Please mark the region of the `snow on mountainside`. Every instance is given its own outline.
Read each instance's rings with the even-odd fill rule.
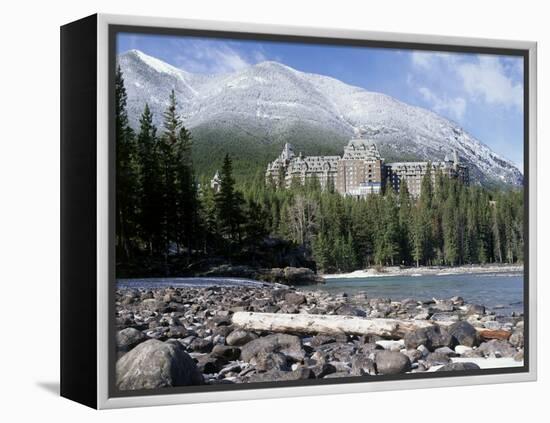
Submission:
[[[266,142],[274,141],[278,135],[287,133],[292,127],[299,125],[343,137],[351,137],[357,129],[363,130],[368,138],[376,142],[382,152],[394,158],[416,158],[426,160],[440,160],[455,148],[462,161],[469,165],[472,179],[480,182],[522,185],[523,176],[513,163],[497,154],[454,123],[428,110],[408,105],[389,96],[349,85],[330,77],[300,72],[277,62],[263,62],[230,74],[207,76],[188,73],[134,49],[118,56],[118,61],[123,72],[128,96],[128,109],[131,123],[135,128],[146,101],[155,116],[155,123],[160,126],[170,91],[174,88],[179,106],[179,111],[187,128],[236,126]]]

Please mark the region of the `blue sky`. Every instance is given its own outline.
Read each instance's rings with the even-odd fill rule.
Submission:
[[[360,47],[352,47],[260,41],[250,41],[210,38],[121,33],[117,38],[117,53],[137,49],[182,69],[194,73],[215,74],[231,72],[267,60],[275,60],[301,71],[328,75],[347,83],[389,95],[407,103],[429,109],[456,122],[499,154],[511,160],[523,171],[523,61],[522,57],[452,53],[447,53]]]

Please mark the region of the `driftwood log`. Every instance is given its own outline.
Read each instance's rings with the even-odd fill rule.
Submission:
[[[406,333],[421,328],[431,327],[434,323],[424,320],[406,320],[383,318],[366,318],[349,316],[331,315],[296,314],[243,312],[235,312],[232,318],[234,325],[246,330],[309,334],[318,334],[333,335],[342,334],[365,335],[376,335],[388,338],[401,338]]]

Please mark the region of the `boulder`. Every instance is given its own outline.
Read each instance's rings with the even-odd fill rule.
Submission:
[[[380,340],[375,342],[375,344],[386,350],[395,351],[399,351],[405,347],[405,343],[404,340]]]
[[[285,295],[284,299],[287,304],[292,305],[298,306],[302,304],[306,303],[306,298],[304,295],[298,294],[294,292],[290,292]]]
[[[241,353],[240,348],[233,346],[215,345],[212,350],[211,354],[213,357],[217,357],[225,359],[231,361],[237,360],[240,356]]]
[[[509,339],[509,342],[514,346],[518,348],[522,348],[524,345],[524,334],[523,330],[517,330],[512,333],[512,334]]]
[[[348,304],[345,304],[341,306],[336,310],[336,314],[341,315],[364,317],[366,316],[366,312],[365,311],[358,308],[352,306]]]
[[[373,375],[377,374],[376,373],[376,369],[375,362],[371,359],[363,355],[357,355],[352,358],[351,364],[352,368],[351,374],[354,376]]]
[[[322,284],[324,283],[324,279],[316,274],[314,271],[308,268],[298,267],[285,267],[284,272],[285,282],[292,285]]]
[[[211,374],[218,373],[228,362],[228,360],[222,357],[217,357],[210,354],[206,354],[197,358],[197,363],[196,363],[198,370],[202,373],[207,374]]]
[[[149,340],[142,343],[120,358],[116,364],[116,385],[119,390],[154,389],[168,387],[194,385],[203,384],[203,379],[192,358],[188,355],[180,344],[176,342],[166,343],[156,340]]]
[[[456,345],[454,349],[457,355],[462,355],[470,351],[472,351],[472,347],[470,347],[462,345]]]
[[[227,345],[234,346],[241,346],[259,337],[255,334],[244,330],[234,330],[226,336],[226,340]]]
[[[406,355],[398,352],[382,350],[377,352],[376,351],[375,359],[376,369],[379,374],[387,375],[398,374],[407,372],[411,370],[411,364],[409,359]]]
[[[311,369],[302,367],[293,371],[289,371],[273,370],[268,372],[262,373],[257,373],[250,376],[249,382],[259,382],[282,381],[289,381],[310,379],[314,379],[315,375]]]
[[[287,358],[284,354],[276,352],[267,352],[261,351],[251,359],[250,364],[254,365],[257,371],[263,372],[275,370],[286,371],[291,370]]]
[[[477,364],[469,362],[459,362],[455,363],[450,363],[445,365],[437,370],[438,372],[445,371],[456,371],[475,370],[479,370],[480,368]]]
[[[425,346],[428,340],[426,332],[424,329],[418,329],[413,331],[407,332],[404,337],[404,342],[407,349],[417,349],[421,344]]]
[[[425,329],[426,336],[428,340],[426,346],[432,351],[438,348],[443,347],[450,347],[454,346],[453,340],[451,336],[447,330],[439,326],[433,326]]]
[[[248,362],[261,352],[271,353],[274,352],[279,352],[295,361],[299,361],[303,359],[305,355],[305,352],[302,346],[302,342],[299,337],[292,335],[278,333],[258,338],[249,342],[241,347],[241,359]]]
[[[443,365],[448,363],[451,361],[448,355],[442,353],[436,352],[432,352],[426,357],[426,361],[432,366],[439,365]]]
[[[148,339],[146,335],[134,328],[126,328],[117,332],[116,336],[116,340],[117,348],[119,352],[126,352],[130,350],[142,342]]]
[[[189,343],[188,348],[191,351],[196,352],[207,353],[211,351],[213,347],[213,343],[212,341],[197,337],[198,338],[195,338]]]
[[[486,310],[485,311],[485,306],[476,304],[470,304],[467,309],[467,315],[484,315]]]
[[[312,367],[310,367],[316,378],[322,378],[328,375],[336,372],[337,370],[335,366],[329,363],[322,363],[324,364],[319,364]]]
[[[494,339],[487,342],[483,342],[476,351],[486,357],[494,357],[498,358],[503,357],[514,357],[517,351],[511,344],[506,341]]]
[[[455,342],[455,344],[462,345],[469,347],[473,347],[479,345],[479,337],[476,329],[469,323],[465,321],[457,322],[450,326],[449,333]]]
[[[436,303],[430,307],[432,311],[443,312],[452,312],[454,309],[454,302],[451,300],[444,300],[440,301],[436,301]]]
[[[441,347],[453,347],[453,339],[447,330],[439,326],[435,325],[427,328],[420,328],[405,334],[404,338],[404,342],[407,349],[413,349],[417,348],[421,345],[423,345],[431,351]]]
[[[347,342],[347,336],[344,334],[340,335],[316,335],[312,337],[310,343],[311,347],[316,348],[320,346],[332,343],[341,342]]]

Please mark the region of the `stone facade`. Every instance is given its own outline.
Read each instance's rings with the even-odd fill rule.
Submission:
[[[304,156],[300,153],[296,155],[291,145],[287,143],[279,156],[273,162],[269,163],[266,172],[266,182],[276,186],[283,185],[288,189],[294,180],[304,185],[308,178],[316,177],[324,190],[331,184],[337,192],[343,195],[358,197],[363,197],[373,194],[380,194],[385,184],[391,184],[395,191],[399,192],[402,182],[406,181],[410,194],[414,197],[419,197],[422,180],[427,171],[429,162],[402,162],[385,164],[375,144],[365,139],[358,138],[350,140],[345,147],[343,156]],[[436,171],[441,170],[445,176],[460,179],[464,184],[469,184],[469,175],[468,168],[460,163],[456,150],[450,160],[447,156],[443,162],[431,162],[432,177],[435,183]]]
[[[422,180],[427,172],[428,166],[428,162],[399,162],[397,163],[389,163],[385,165],[386,171],[386,178],[385,182],[391,185],[396,192],[400,191],[401,184],[406,181],[409,192],[412,197],[420,197]],[[442,172],[444,176],[458,179],[463,183],[469,185],[469,172],[468,167],[460,163],[455,150],[452,159],[445,157],[444,161],[438,162],[431,162],[431,170],[432,184],[435,184],[435,179],[438,169]]]

